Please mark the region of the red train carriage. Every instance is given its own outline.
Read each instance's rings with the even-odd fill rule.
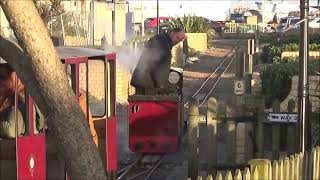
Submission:
[[[129,104],[128,108],[129,124],[129,147],[131,151],[141,153],[157,153],[161,154],[166,153],[173,153],[178,151],[180,142],[180,130],[183,118],[182,91],[182,87],[183,79],[181,70],[171,69],[169,77],[169,86],[165,93],[161,92],[156,95],[132,95],[128,97]]]
[[[106,52],[92,49],[64,47],[58,47],[57,51],[64,66],[71,85],[80,104],[86,115],[95,142],[98,148],[107,172],[110,174],[115,174],[117,168],[116,129],[115,102],[115,63],[116,55],[113,53],[107,54]],[[26,90],[25,101],[25,133],[21,135],[16,134],[16,138],[0,138],[0,179],[55,179],[66,179],[63,160],[59,159],[53,143],[51,144],[50,131],[46,132],[45,128],[39,132],[35,132],[35,108],[32,98],[28,95]],[[15,102],[15,118],[17,119],[17,106],[18,102],[17,89],[18,89],[16,84]],[[18,121],[16,122],[16,130],[19,126]],[[99,93],[100,100],[95,95]],[[96,92],[100,87],[100,92]]]

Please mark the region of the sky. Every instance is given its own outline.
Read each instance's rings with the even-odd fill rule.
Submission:
[[[159,0],[159,6],[160,8],[159,12],[160,16],[180,16],[184,14],[195,14],[199,16],[203,16],[213,20],[225,20],[228,9],[233,7],[237,4],[241,4],[247,6],[247,7],[257,9],[256,1],[263,2],[265,8],[271,10],[273,3],[277,3],[278,5],[277,9],[282,11],[287,12],[295,10],[299,10],[299,0],[274,0],[271,2],[267,0],[206,0]],[[143,6],[144,8],[143,17],[156,17],[156,0],[129,0],[130,5],[130,9],[138,8],[139,10]],[[316,5],[317,0],[310,0],[310,5]],[[142,15],[138,13],[135,14],[141,19]]]

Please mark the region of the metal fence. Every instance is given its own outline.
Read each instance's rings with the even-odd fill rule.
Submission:
[[[258,32],[264,32],[265,28],[264,26],[258,25],[252,25],[241,23],[236,23],[230,22],[232,23],[227,23],[225,24],[225,28],[224,33],[253,33],[258,30],[260,31]]]
[[[89,12],[69,12],[58,15],[49,17],[49,21],[47,24],[49,31],[51,35],[54,39],[58,41],[59,45],[72,46],[81,46],[90,45],[90,39],[91,39],[90,35],[92,30],[91,25],[91,13]]]

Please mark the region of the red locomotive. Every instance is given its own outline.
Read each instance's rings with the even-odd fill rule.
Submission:
[[[173,153],[178,151],[180,142],[180,131],[183,117],[182,92],[182,87],[183,79],[181,70],[171,68],[168,81],[169,86],[165,93],[161,93],[156,95],[132,95],[128,97],[129,104],[128,108],[129,124],[129,147],[131,151],[141,153],[156,153],[160,154],[167,153]]]
[[[56,48],[60,58],[65,67],[66,73],[69,77],[70,83],[81,106],[86,116],[95,142],[98,148],[107,172],[111,174],[115,173],[117,169],[116,128],[115,103],[115,64],[116,55],[113,53],[108,54],[104,51],[82,48],[62,47],[64,48]],[[66,179],[66,174],[63,161],[57,158],[57,153],[54,146],[50,141],[50,137],[44,128],[38,132],[34,132],[35,120],[35,111],[33,100],[26,92],[25,97],[25,112],[21,112],[25,119],[25,132],[21,135],[16,133],[19,126],[17,119],[17,97],[18,87],[16,84],[15,89],[15,114],[16,138],[0,138],[0,179],[56,179]],[[92,83],[98,83],[102,90],[102,98],[97,100],[90,96],[95,92],[91,92],[94,88]],[[90,78],[97,78],[98,74],[91,69],[96,67],[100,67],[101,77],[96,81],[91,81]],[[98,111],[94,110],[96,106],[103,107]],[[4,65],[0,63],[0,67]]]

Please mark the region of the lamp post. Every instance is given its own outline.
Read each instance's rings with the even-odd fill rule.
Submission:
[[[159,13],[159,0],[157,0],[157,34],[161,33],[160,32],[160,26]]]
[[[299,74],[298,97],[298,114],[299,118],[298,127],[299,137],[298,150],[303,153],[307,150],[311,150],[311,132],[309,119],[308,115],[309,103],[309,91],[308,68],[308,24],[309,4],[309,0],[300,0],[300,19],[305,21],[301,23],[300,27],[299,60]]]
[[[115,13],[116,5],[115,1],[117,0],[112,0],[113,5],[112,12],[112,46],[115,46],[116,45],[115,34]]]

